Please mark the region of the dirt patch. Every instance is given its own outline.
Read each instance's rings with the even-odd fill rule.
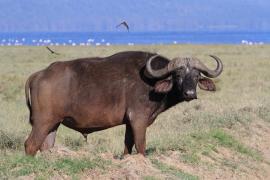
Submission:
[[[53,180],[72,180],[72,178],[67,175],[63,174],[56,173],[50,178]]]
[[[34,180],[35,178],[35,174],[31,174],[26,176],[21,176],[16,179],[20,180]]]
[[[87,176],[84,176],[84,178],[89,179],[131,179],[138,180],[148,176],[151,177],[160,177],[158,178],[165,177],[160,172],[158,169],[154,168],[150,160],[139,154],[133,155],[129,155],[125,156],[122,160],[120,159],[116,159],[109,153],[104,153],[100,155],[107,160],[111,160],[113,163],[113,167],[105,171],[106,172],[102,171],[92,170],[87,173]]]
[[[129,155],[124,158],[124,159],[120,164],[122,168],[126,173],[126,177],[135,178],[139,178],[143,176],[151,176],[156,174],[159,173],[159,170],[155,169],[152,165],[151,161],[147,158],[141,155]]]

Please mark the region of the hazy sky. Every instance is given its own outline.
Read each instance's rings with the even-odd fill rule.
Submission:
[[[131,31],[270,31],[270,0],[176,0],[106,0],[13,0],[0,0],[0,32],[7,32],[14,31],[18,32],[41,31],[120,31],[125,29],[115,29],[115,26],[124,19],[129,23]]]

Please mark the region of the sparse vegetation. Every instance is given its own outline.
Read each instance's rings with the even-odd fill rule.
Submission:
[[[31,157],[20,154],[16,155],[12,154],[13,155],[8,155],[4,157],[0,160],[1,164],[0,165],[0,176],[4,178],[7,177],[15,177],[24,176],[28,175],[35,174],[39,177],[50,177],[54,175],[54,172],[58,173],[62,173],[68,175],[73,176],[84,171],[84,170],[96,168],[105,169],[111,163],[100,158],[91,159],[90,157],[74,158],[69,157],[55,158],[47,158],[43,156],[35,157]]]
[[[157,178],[153,176],[146,176],[142,178],[145,180],[156,180]]]
[[[245,146],[238,141],[230,135],[229,135],[223,131],[219,130],[215,130],[211,132],[210,133],[211,137],[212,137],[217,140],[218,145],[224,146],[232,149],[238,152],[246,155],[256,159],[258,160],[262,159],[261,155],[257,152],[253,150],[252,149]]]
[[[164,173],[175,176],[177,178],[185,180],[197,180],[198,178],[198,177],[191,175],[175,168],[171,166],[165,164],[155,159],[153,159],[152,162],[156,167],[157,165],[157,168],[161,170],[162,173]]]
[[[72,138],[68,136],[69,137],[65,137],[64,140],[64,145],[74,150],[77,150],[83,146],[84,144],[83,140],[81,138],[75,139]]]
[[[16,135],[18,134],[13,134],[10,132],[5,132],[1,130],[0,131],[0,149],[3,150],[19,150],[19,149],[23,143],[23,138],[18,136]]]
[[[211,130],[208,132],[204,132],[193,134],[191,135],[193,139],[191,143],[193,143],[194,147],[189,149],[192,151],[192,154],[188,156],[186,153],[184,157],[188,157],[189,161],[198,161],[198,157],[197,159],[195,155],[199,153],[194,153],[194,151],[205,153],[203,154],[206,155],[211,151],[217,151],[218,146],[222,146],[228,148],[229,148],[237,152],[251,157],[257,160],[261,160],[262,159],[261,154],[251,148],[249,148],[241,143],[232,136],[220,129],[213,129],[215,130]]]
[[[121,126],[90,134],[86,143],[81,134],[60,125],[57,135],[56,145],[63,146],[78,155],[65,157],[53,153],[44,155],[38,154],[36,158],[27,157],[23,155],[24,147],[23,143],[31,130],[29,123],[29,113],[25,104],[24,93],[24,84],[28,76],[32,73],[46,67],[52,62],[59,60],[67,60],[80,57],[97,56],[107,56],[123,50],[140,50],[156,52],[168,57],[191,55],[199,57],[212,68],[216,65],[208,59],[207,54],[215,54],[223,60],[224,66],[224,73],[216,80],[217,91],[213,93],[198,90],[198,99],[190,102],[184,102],[173,107],[159,115],[155,123],[148,128],[147,137],[147,156],[152,159],[153,167],[160,172],[177,179],[181,178],[185,179],[210,178],[199,173],[208,171],[216,176],[215,170],[222,167],[223,171],[234,173],[235,177],[246,174],[238,177],[253,177],[248,175],[254,171],[263,179],[263,172],[269,172],[269,157],[265,155],[270,153],[262,148],[270,145],[265,139],[270,138],[270,60],[270,46],[250,46],[210,45],[206,46],[200,45],[171,45],[169,46],[147,46],[77,47],[54,47],[55,51],[60,52],[59,56],[52,55],[43,47],[0,47],[0,70],[0,177],[9,178],[15,178],[21,176],[32,176],[36,178],[47,179],[58,174],[65,179],[65,176],[82,177],[91,170],[96,170],[98,174],[102,174],[113,167],[105,159],[112,160],[99,154],[112,154],[112,157],[120,157],[123,151],[124,131],[125,127]],[[159,161],[158,157],[165,155],[170,157],[172,151],[177,153],[172,159],[179,163],[183,163],[191,169],[190,171],[182,170],[178,167]],[[149,175],[140,177],[146,179],[163,179],[158,175]],[[224,148],[229,152],[223,152],[228,156],[222,155]],[[193,168],[204,168],[202,172]],[[122,168],[117,165],[112,168]]]

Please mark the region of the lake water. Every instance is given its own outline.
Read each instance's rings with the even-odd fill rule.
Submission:
[[[23,45],[31,45],[35,46],[46,45],[72,45],[74,46],[79,45],[83,46],[88,45],[97,45],[95,46],[104,45],[114,45],[118,44],[125,45],[150,44],[218,44],[261,44],[270,43],[270,32],[81,32],[51,33],[53,32],[45,33],[46,32],[38,33],[0,33],[0,46]]]

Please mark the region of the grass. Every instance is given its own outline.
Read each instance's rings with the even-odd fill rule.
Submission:
[[[230,138],[234,140],[231,136],[222,131],[222,128],[230,129],[238,124],[242,126],[247,126],[251,121],[251,114],[232,111],[234,110],[229,110],[228,112],[226,111],[221,114],[217,114],[209,113],[205,112],[204,114],[189,114],[182,119],[191,119],[189,123],[187,124],[182,121],[176,123],[182,124],[174,127],[169,126],[167,133],[169,135],[158,135],[158,137],[154,137],[155,141],[150,145],[149,154],[152,154],[158,152],[162,152],[170,150],[177,150],[185,153],[182,157],[183,161],[193,163],[198,163],[200,159],[197,154],[197,150],[203,150],[203,153],[207,153],[209,151],[215,150],[218,144],[223,145],[222,142],[217,143],[218,140],[227,140]],[[223,137],[218,135],[223,135],[228,139],[222,139]],[[182,126],[181,131],[176,130]],[[239,144],[239,149],[242,148]],[[170,130],[171,127],[174,130]]]
[[[155,159],[153,159],[151,160],[154,165],[163,173],[175,176],[177,178],[184,180],[198,180],[198,177],[184,172],[173,167],[159,161]]]
[[[270,122],[270,107],[269,109],[270,106],[260,106],[262,107],[258,107],[256,113],[257,111],[258,116],[262,119],[266,121]]]
[[[83,144],[84,146],[84,140],[83,142],[82,138],[76,139],[74,139],[68,136],[69,137],[64,138],[64,145],[74,150],[79,150],[77,149],[82,148]]]
[[[19,150],[21,146],[23,143],[23,138],[19,136],[16,135],[18,134],[12,134],[11,132],[7,132],[0,130],[0,149],[3,150],[7,150],[5,149],[12,150]]]
[[[191,164],[198,164],[196,163],[200,162],[200,158],[196,153],[192,152],[190,153],[184,153],[181,158],[183,162]]]
[[[70,175],[71,174],[76,174],[86,169],[92,169],[98,167],[104,169],[105,167],[108,163],[101,159],[98,159],[90,160],[86,158],[82,159],[72,159],[64,158],[66,159],[61,159],[56,162],[55,163],[53,166],[55,169],[58,169],[65,172]]]
[[[8,155],[1,159],[0,170],[0,176],[4,178],[5,177],[16,177],[29,175],[34,174],[38,177],[52,177],[56,173],[65,174],[70,176],[74,176],[86,170],[95,168],[104,169],[112,163],[99,158],[92,159],[89,157],[83,157],[76,159],[69,157],[63,157],[54,159],[48,158],[42,156],[34,158],[32,157],[21,155]]]
[[[215,139],[219,145],[230,148],[240,153],[251,157],[256,159],[257,160],[261,160],[262,158],[260,154],[252,149],[247,147],[240,143],[240,142],[230,135],[221,130],[214,130],[209,133],[211,137]]]
[[[156,180],[157,178],[153,176],[145,176],[144,175],[143,180]]]
[[[68,173],[74,174],[79,173],[89,168],[99,168],[103,161],[89,161],[82,159],[58,159],[54,161],[43,158],[29,159],[22,156],[24,139],[29,135],[31,128],[28,121],[29,112],[25,104],[24,93],[24,84],[28,76],[34,72],[46,67],[51,63],[58,60],[67,60],[80,57],[101,56],[107,56],[123,50],[140,50],[160,53],[165,56],[171,58],[178,56],[196,56],[212,68],[215,67],[215,63],[209,59],[208,54],[214,54],[221,58],[224,64],[224,72],[215,81],[217,88],[216,92],[206,92],[198,89],[198,99],[190,102],[184,102],[173,107],[158,116],[157,120],[147,129],[147,152],[149,156],[172,150],[181,152],[180,160],[186,163],[195,165],[201,163],[201,155],[208,155],[218,150],[220,145],[256,161],[261,161],[262,157],[258,152],[242,143],[241,136],[232,136],[227,130],[238,133],[238,127],[248,127],[251,122],[259,120],[270,122],[270,64],[269,60],[270,54],[270,46],[216,45],[169,45],[167,46],[137,46],[85,47],[53,47],[55,51],[62,53],[58,56],[48,53],[45,47],[0,47],[0,122],[0,145],[1,177],[14,177],[31,173],[40,174],[41,178],[51,175],[53,171]],[[97,153],[109,152],[116,156],[120,156],[123,152],[124,132],[125,127],[121,126],[88,135],[88,143],[84,142],[82,135],[61,125],[58,130],[56,144],[64,145],[76,151],[87,150],[90,159],[94,159]],[[167,171],[176,172],[168,167],[162,167]],[[70,166],[75,166],[79,169],[74,171]],[[35,169],[32,164],[37,165]],[[226,162],[223,164],[231,164]]]
[[[231,149],[239,153],[249,156],[258,160],[261,158],[259,153],[248,147],[244,145],[232,136],[220,129],[215,129],[205,132],[200,132],[192,134],[191,135],[192,139],[188,138],[185,139],[189,140],[187,139],[191,140],[185,143],[189,142],[191,146],[195,145],[195,147],[191,147],[195,150],[206,150],[206,151],[203,152],[207,154],[207,149],[208,150],[217,151],[217,147],[220,146],[226,147]],[[201,147],[196,147],[196,146],[200,146]]]

